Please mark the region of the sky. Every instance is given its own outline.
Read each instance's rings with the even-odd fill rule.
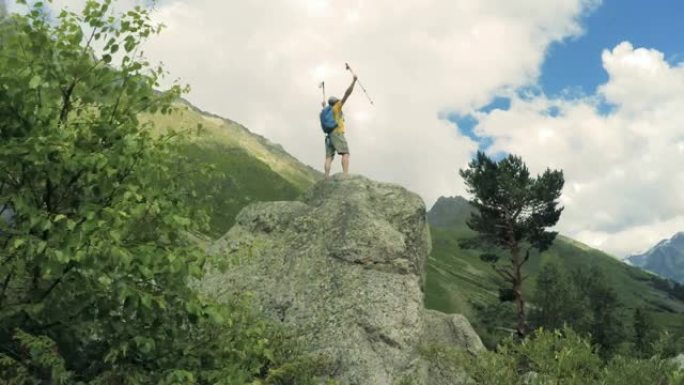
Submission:
[[[684,54],[683,31],[684,3],[668,0],[370,0],[191,0],[159,0],[153,18],[167,26],[161,35],[148,41],[145,53],[152,62],[163,62],[171,77],[192,86],[187,98],[197,106],[236,121],[279,144],[302,161],[321,170],[324,156],[323,136],[318,123],[321,96],[318,84],[324,80],[329,94],[341,95],[352,79],[343,64],[348,61],[376,104],[372,107],[359,87],[345,106],[352,173],[402,185],[422,195],[429,208],[439,196],[467,195],[458,170],[465,167],[478,148],[498,159],[510,153],[522,156],[534,174],[549,168],[563,169],[566,182],[561,201],[565,208],[557,229],[566,235],[620,257],[638,253],[684,228],[684,113]],[[79,8],[84,0],[54,0],[53,6]],[[137,0],[124,0],[118,5],[124,8]]]

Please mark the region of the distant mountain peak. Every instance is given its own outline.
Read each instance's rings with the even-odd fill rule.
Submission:
[[[448,197],[442,196],[435,203],[427,214],[428,221],[432,226],[441,227],[452,227],[461,225],[474,209],[466,198],[459,196]]]
[[[671,279],[680,283],[684,283],[684,232],[678,232],[670,238],[662,240],[643,254],[635,255],[629,257],[625,259],[628,263],[659,275],[665,278]]]

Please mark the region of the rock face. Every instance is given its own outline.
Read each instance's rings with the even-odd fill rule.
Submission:
[[[205,290],[229,295],[233,292],[253,292],[256,304],[270,316],[296,331],[312,352],[322,353],[333,361],[333,375],[342,384],[364,384],[387,385],[409,380],[414,384],[429,384],[428,367],[421,359],[420,350],[426,326],[439,325],[437,333],[427,334],[445,341],[452,341],[474,351],[482,348],[479,339],[465,319],[454,321],[448,316],[424,311],[422,289],[425,260],[431,248],[424,204],[418,196],[398,186],[376,183],[362,177],[337,175],[330,180],[319,182],[298,202],[259,203],[248,206],[238,215],[235,226],[213,246],[213,251],[237,260],[236,265],[225,273],[210,274],[203,283]]]
[[[460,347],[473,354],[477,354],[485,349],[485,348],[480,338],[472,328],[468,320],[463,315],[457,314],[447,314],[432,310],[425,310],[424,315],[425,328],[423,339],[423,343]]]

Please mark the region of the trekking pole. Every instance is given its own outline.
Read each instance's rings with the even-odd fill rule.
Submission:
[[[323,89],[322,90],[323,96],[323,106],[325,106],[326,101],[325,86],[325,82],[323,81],[319,84],[319,88]]]
[[[345,63],[346,69],[351,72],[351,74],[357,78],[357,81],[359,85],[367,97],[371,105],[374,105],[374,103],[371,99],[366,90],[359,80],[358,81],[358,76],[355,74],[351,68],[348,63]]]

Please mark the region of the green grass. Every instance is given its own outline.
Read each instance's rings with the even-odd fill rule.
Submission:
[[[236,123],[199,110],[185,102],[179,101],[174,112],[167,115],[158,114],[140,116],[141,121],[153,123],[155,132],[188,131],[198,133],[191,144],[184,147],[183,152],[193,161],[214,167],[223,175],[209,179],[199,173],[190,176],[199,186],[199,195],[193,205],[199,208],[209,208],[211,230],[208,235],[213,238],[220,237],[232,227],[236,216],[242,208],[253,202],[266,201],[294,200],[317,181],[322,178],[322,174],[303,164],[289,154],[281,147],[258,135],[252,133],[242,126]]]
[[[303,191],[272,170],[268,165],[252,156],[240,148],[232,148],[213,142],[206,141],[193,144],[184,149],[186,155],[197,161],[214,166],[222,172],[212,179],[206,179],[200,174],[195,181],[203,194],[194,205],[199,208],[209,208],[211,230],[209,235],[214,238],[222,236],[233,226],[235,218],[241,209],[250,203],[264,201],[295,200]]]
[[[425,299],[426,307],[450,313],[462,313],[477,324],[477,315],[474,304],[495,304],[498,300],[499,279],[490,266],[479,259],[479,252],[474,250],[462,250],[457,243],[459,239],[473,235],[461,218],[461,225],[446,227],[431,226],[433,249],[427,264],[426,291]],[[580,267],[597,266],[604,271],[612,286],[616,289],[621,300],[629,310],[643,305],[652,313],[658,325],[674,332],[684,332],[684,302],[673,298],[666,292],[655,287],[660,278],[637,268],[629,266],[606,254],[563,236],[559,236],[552,247],[546,253],[533,255],[523,271],[531,276],[525,283],[524,290],[529,299],[535,288],[535,278],[543,263],[554,260],[567,269]]]
[[[279,145],[271,142],[267,139],[251,132],[241,125],[230,120],[202,111],[183,101],[179,101],[175,106],[175,111],[167,115],[158,114],[142,116],[140,120],[153,122],[157,131],[177,130],[191,130],[202,133],[200,141],[219,144],[228,148],[237,148],[267,165],[272,170],[300,190],[307,189],[316,181],[322,178],[322,174],[301,162],[289,154]]]

